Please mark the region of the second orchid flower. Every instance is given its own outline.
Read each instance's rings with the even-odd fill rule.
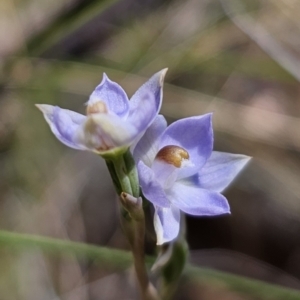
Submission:
[[[86,116],[72,111],[55,106],[44,104],[38,104],[37,107],[41,110],[53,133],[61,142],[70,147],[80,150],[89,150],[101,154],[125,152],[131,144],[136,142],[151,124],[157,115],[160,109],[162,101],[162,89],[164,77],[167,69],[163,70],[155,74],[143,85],[139,88],[129,101],[128,97],[122,87],[116,83],[112,81],[104,74],[102,82],[96,88],[91,95],[87,103]]]
[[[175,122],[168,127],[165,118],[160,114],[146,132],[134,149],[133,154],[138,166],[139,179],[143,194],[155,206],[154,225],[157,236],[157,245],[172,241],[178,236],[180,228],[180,211],[193,215],[202,216],[211,216],[230,213],[230,209],[227,199],[220,193],[226,188],[242,169],[250,159],[248,156],[218,152],[213,152],[213,143],[212,114],[208,114],[201,116],[186,118]]]

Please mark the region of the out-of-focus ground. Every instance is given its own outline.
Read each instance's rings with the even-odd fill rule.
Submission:
[[[232,215],[213,218],[188,218],[187,237],[192,251],[190,261],[197,265],[230,272],[289,287],[300,289],[300,26],[300,2],[296,0],[257,0],[253,1],[217,0],[158,1],[58,0],[1,0],[0,6],[0,228],[6,230],[36,234],[124,249],[128,248],[119,226],[117,202],[107,170],[102,160],[94,154],[72,150],[59,143],[53,136],[39,111],[34,107],[34,103],[48,103],[84,113],[84,103],[93,89],[101,80],[103,72],[122,85],[130,95],[156,71],[168,66],[162,111],[169,121],[214,111],[215,150],[245,154],[253,157],[252,162],[225,193],[231,205]],[[17,252],[1,247],[0,252],[0,299],[51,300],[134,299],[134,280],[130,270],[120,274],[113,273],[89,262],[43,254],[39,249]],[[237,294],[220,285],[210,285],[186,283],[177,295],[177,299],[255,299],[250,296]]]

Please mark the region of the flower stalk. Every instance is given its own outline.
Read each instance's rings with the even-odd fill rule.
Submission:
[[[166,245],[171,248],[171,253],[168,260],[161,270],[161,280],[160,293],[163,300],[172,300],[175,293],[182,273],[185,267],[187,261],[188,253],[188,245],[185,237],[186,227],[186,221],[183,215],[180,221],[180,231],[179,235],[176,240]]]
[[[187,261],[188,253],[188,246],[185,235],[186,229],[185,218],[183,215],[180,221],[180,231],[178,236],[173,242],[166,243],[159,247],[160,252],[156,260],[151,269],[153,272],[157,272],[160,274],[159,278],[160,278],[158,290],[160,295],[161,299],[166,300],[171,300],[176,292],[181,275],[185,267]]]
[[[120,155],[114,157],[106,158],[106,162],[116,189],[116,190],[120,197],[121,207],[121,224],[129,242],[133,254],[135,270],[141,291],[143,300],[158,300],[157,292],[149,280],[145,262],[144,244],[145,234],[145,217],[142,203],[142,199],[139,195],[139,186],[137,170],[132,156],[129,149],[127,151]]]

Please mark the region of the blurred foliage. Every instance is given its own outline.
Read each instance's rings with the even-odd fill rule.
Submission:
[[[159,1],[115,0],[38,0],[14,1],[2,0],[0,4],[0,221],[1,229],[53,237],[56,249],[73,253],[69,258],[45,252],[52,244],[43,243],[43,236],[29,247],[22,247],[22,238],[35,239],[31,236],[16,235],[10,242],[8,236],[0,235],[0,299],[133,299],[137,297],[132,281],[131,271],[126,269],[130,260],[127,253],[121,252],[122,259],[115,259],[116,250],[109,250],[110,256],[103,256],[99,264],[90,259],[79,259],[73,255],[76,248],[69,240],[124,250],[129,249],[118,225],[117,203],[111,182],[104,164],[97,156],[68,149],[55,140],[34,104],[47,102],[84,113],[84,103],[105,72],[115,81],[119,82],[130,95],[153,73],[168,66],[162,111],[170,120],[214,111],[215,150],[246,154],[254,157],[250,166],[226,193],[232,208],[232,216],[213,218],[188,218],[188,241],[192,249],[191,262],[196,265],[236,274],[236,276],[210,270],[188,268],[177,295],[179,299],[300,299],[299,293],[265,284],[264,281],[300,290],[300,190],[299,186],[300,168],[300,108],[299,104],[300,54],[300,2],[296,0],[258,0],[254,1],[218,0]],[[79,244],[85,255],[92,252],[99,256],[103,248]],[[244,279],[244,275],[261,281],[254,282]],[[218,248],[217,253],[206,249]],[[112,270],[112,266],[123,267]]]

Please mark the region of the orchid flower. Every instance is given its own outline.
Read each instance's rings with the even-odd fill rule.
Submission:
[[[87,150],[102,154],[123,152],[136,142],[150,125],[157,115],[160,109],[162,101],[162,89],[164,77],[167,69],[163,70],[155,74],[143,85],[139,88],[129,101],[128,97],[122,87],[116,83],[112,81],[104,74],[102,82],[98,85],[89,98],[86,109],[86,116],[72,111],[55,106],[44,104],[40,104],[36,105],[42,112],[54,135],[64,144],[72,148],[80,150]]]
[[[133,155],[138,165],[139,180],[143,195],[155,206],[154,225],[157,236],[157,244],[162,244],[173,240],[178,236],[180,224],[180,211],[197,216],[211,216],[231,213],[226,198],[221,193],[232,181],[249,160],[248,156],[217,152],[213,152],[213,143],[212,114],[186,118],[175,122],[168,127],[165,118],[159,115],[145,133],[133,150]]]

